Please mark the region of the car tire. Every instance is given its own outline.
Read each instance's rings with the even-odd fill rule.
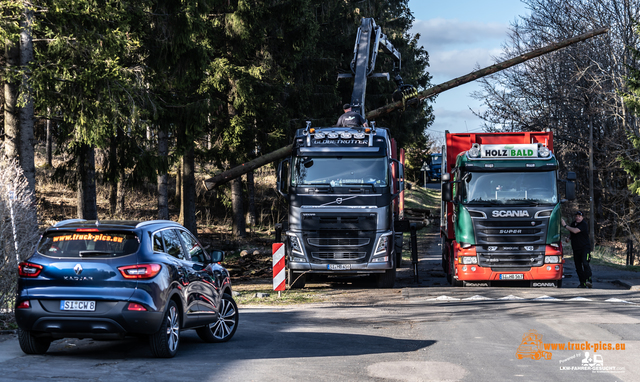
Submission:
[[[196,332],[203,341],[210,343],[219,343],[229,341],[234,335],[238,326],[239,316],[237,305],[231,295],[224,293],[220,305],[220,313],[216,321],[206,326],[202,327],[196,329]]]
[[[376,275],[376,283],[378,288],[393,288],[395,282],[396,276],[396,268],[392,268],[385,271],[384,273]]]
[[[178,307],[174,301],[170,301],[169,305],[164,315],[164,319],[158,331],[150,336],[150,345],[153,355],[158,358],[172,358],[177,354],[180,337],[180,320]]]
[[[299,289],[304,288],[304,287],[306,283],[306,276],[304,273],[296,272],[292,271],[291,269],[287,269],[286,272],[287,282],[287,286],[291,289]]]
[[[46,353],[50,346],[52,339],[45,337],[34,337],[30,331],[23,330],[18,327],[18,334],[19,344],[23,352],[27,354],[34,355],[38,355]]]

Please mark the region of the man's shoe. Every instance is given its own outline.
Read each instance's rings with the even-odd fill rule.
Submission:
[[[592,282],[588,280],[585,284],[587,288],[592,288]]]
[[[577,288],[586,288],[588,287],[584,284],[579,284]]]

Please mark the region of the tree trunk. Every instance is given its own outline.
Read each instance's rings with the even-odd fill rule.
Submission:
[[[257,219],[256,215],[255,192],[254,172],[252,171],[247,173],[247,187],[249,203],[248,204],[248,209],[250,230],[252,231],[256,224]]]
[[[123,130],[119,128],[116,136],[118,141],[117,148],[117,153],[118,159],[116,163],[117,178],[116,214],[119,218],[123,218],[125,213],[126,207],[125,209],[126,176],[125,169],[122,163],[125,163],[125,146],[123,143],[123,139],[127,139]]]
[[[158,172],[157,182],[158,184],[158,219],[162,219],[169,220],[168,199],[168,175],[167,171],[168,167],[168,139],[167,132],[163,129],[158,130],[158,152],[162,165]]]
[[[107,181],[109,188],[109,210],[111,218],[116,216],[117,194],[117,174],[118,176],[117,167],[117,148],[118,136],[112,136],[110,140],[110,144],[108,158],[108,170]]]
[[[47,118],[46,125],[46,164],[48,167],[52,167],[52,158],[53,152],[52,154],[53,146],[53,137],[51,124],[51,120]],[[48,107],[47,112],[47,113],[50,118],[51,113],[49,108]]]
[[[239,177],[234,179],[231,183],[232,198],[233,220],[233,235],[236,237],[246,237],[246,226],[245,222],[243,205],[242,188],[242,179],[243,178]]]
[[[82,144],[79,148],[78,162],[77,201],[77,212],[78,218],[90,220],[97,220],[97,215],[96,193],[95,172],[95,155],[93,146]]]
[[[5,124],[4,128],[5,136],[4,143],[6,155],[11,159],[18,159],[19,153],[19,114],[17,106],[18,85],[9,79],[5,79],[4,90],[5,105],[4,106],[4,118]],[[8,40],[5,43],[5,53],[7,72],[11,72],[19,65],[20,53],[19,46]]]
[[[176,185],[175,198],[175,202],[176,204],[180,204],[182,199],[181,195],[182,189],[182,167],[181,163],[179,163],[176,172]]]
[[[34,151],[34,108],[32,96],[32,89],[29,80],[28,74],[24,74],[22,81],[22,90],[24,94],[25,105],[19,109],[20,115],[20,148],[19,153],[21,166],[29,185],[29,187],[35,198],[35,174]],[[20,43],[20,63],[22,68],[25,69],[25,73],[29,73],[27,69],[33,60],[33,45],[31,33],[31,26],[33,22],[33,12],[30,7],[30,4],[25,0],[23,3],[25,9],[22,21],[20,23],[21,28]]]
[[[192,146],[184,155],[182,158],[182,196],[179,223],[181,224],[197,237],[196,209],[195,204],[196,195],[195,188],[195,172],[194,149]]]

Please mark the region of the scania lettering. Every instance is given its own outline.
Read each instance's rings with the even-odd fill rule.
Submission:
[[[500,282],[525,283],[533,287],[561,286],[564,260],[560,232],[561,215],[560,206],[565,199],[559,199],[563,188],[566,199],[573,199],[575,174],[569,171],[566,181],[558,178],[558,162],[553,152],[552,132],[472,133],[451,134],[447,132],[443,155],[441,236],[442,242],[442,265],[449,281],[453,286],[475,285],[479,282],[490,284]]]

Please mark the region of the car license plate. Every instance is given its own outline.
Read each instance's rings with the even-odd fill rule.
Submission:
[[[330,264],[326,266],[328,270],[347,270],[351,269],[351,264]]]
[[[83,301],[65,300],[60,301],[60,310],[71,311],[95,311],[95,301]]]
[[[519,280],[523,279],[523,274],[501,274],[500,277],[501,280]]]

